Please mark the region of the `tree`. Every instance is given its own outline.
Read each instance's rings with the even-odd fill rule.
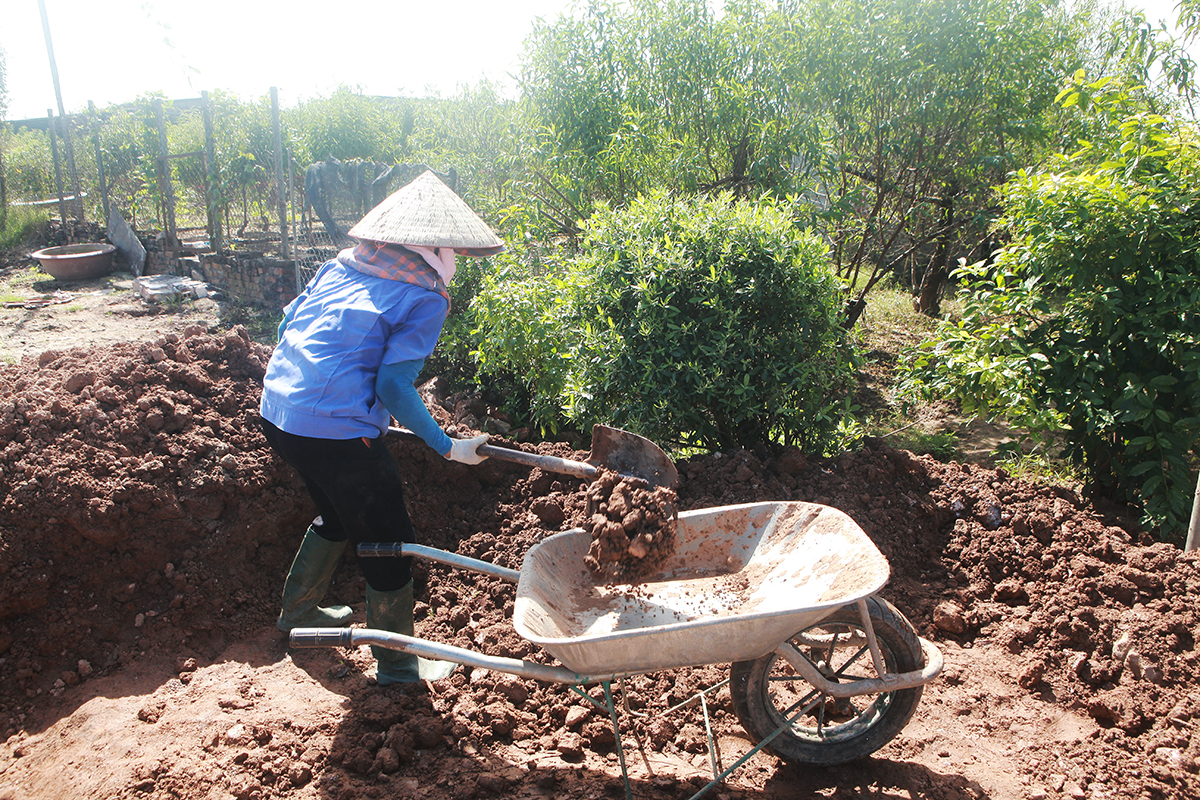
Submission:
[[[1181,3],[1179,22],[1183,34],[1174,36],[1163,23],[1151,21],[1141,12],[1123,10],[1109,18],[1097,17],[1096,58],[1084,67],[1089,74],[1107,75],[1121,79],[1131,93],[1136,94],[1156,113],[1173,113],[1178,107],[1195,117],[1194,101],[1196,96],[1196,65],[1185,45],[1194,34],[1188,32],[1186,11]]]
[[[1200,0],[1179,0],[1175,8],[1178,14],[1177,19],[1178,26],[1182,32],[1185,41],[1194,41],[1200,34]]]
[[[1035,155],[1050,133],[1048,114],[1064,61],[1075,52],[1070,25],[1054,4],[1033,0],[934,0],[918,3],[896,0],[853,3],[842,0],[798,0],[790,5],[789,60],[803,65],[809,95],[797,110],[819,118],[825,148],[809,167],[827,209],[823,215],[833,244],[833,259],[840,276],[857,291],[847,309],[846,322],[852,325],[864,306],[867,293],[883,278],[894,274],[912,287],[920,311],[935,316],[949,267],[957,255],[986,257],[992,245],[985,231],[992,209],[991,187]]]
[[[541,199],[557,215],[561,232],[573,235],[597,198],[620,206],[655,185],[686,193],[731,189],[741,196],[803,196],[810,203],[796,208],[802,225],[815,218],[833,243],[833,259],[844,282],[857,288],[844,320],[852,325],[862,310],[867,292],[886,276],[898,274],[914,287],[921,309],[934,315],[949,266],[959,256],[990,249],[985,227],[993,208],[991,189],[1011,170],[1033,159],[1051,136],[1050,110],[1058,78],[1078,55],[1071,20],[1047,0],[784,0],[729,0],[719,16],[701,0],[635,0],[625,5],[591,3],[583,18],[567,18],[539,27],[529,41],[522,85],[546,147]]]
[[[781,19],[770,4],[756,0],[730,0],[719,17],[701,0],[634,0],[625,4],[592,2],[583,16],[537,26],[528,43],[520,83],[532,117],[548,149],[542,183],[554,187],[541,196],[561,217],[586,216],[596,199],[620,206],[656,186],[689,192],[730,190],[744,197],[767,191],[781,196],[792,188],[791,155],[804,145],[803,132],[796,128],[788,98],[792,91],[789,65],[780,55],[773,35]],[[564,232],[579,232],[563,224]]]
[[[1066,437],[1067,453],[1084,467],[1092,490],[1101,495],[1126,498],[1142,507],[1146,521],[1171,537],[1180,534],[1189,514],[1194,483],[1188,460],[1200,435],[1200,221],[1200,146],[1191,127],[1172,125],[1112,77],[1090,81],[1080,71],[1058,97],[1078,118],[1090,137],[1040,169],[1022,170],[1004,187],[1002,229],[1012,239],[992,265],[980,263],[961,269],[960,278],[971,291],[961,322],[947,323],[913,363],[913,375],[928,387],[958,396],[967,411],[1006,416],[1012,424]]]

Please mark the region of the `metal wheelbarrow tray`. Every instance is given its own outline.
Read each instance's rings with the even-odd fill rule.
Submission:
[[[867,536],[847,515],[830,507],[806,503],[756,503],[683,512],[679,514],[675,550],[658,575],[637,584],[600,585],[584,563],[591,539],[582,529],[553,535],[529,550],[520,571],[513,624],[519,635],[543,647],[569,668],[583,675],[624,674],[759,658],[837,608],[874,594],[889,580],[889,565]]]

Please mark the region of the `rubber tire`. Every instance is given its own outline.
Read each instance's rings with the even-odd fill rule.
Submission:
[[[911,718],[922,695],[923,686],[894,692],[850,698],[859,714],[855,719],[826,730],[825,736],[819,735],[815,726],[801,726],[812,719],[811,715],[803,715],[763,748],[786,761],[800,764],[827,765],[840,764],[872,754],[899,733]],[[775,707],[768,678],[774,669],[802,685],[801,694],[815,693],[814,689],[774,652],[754,660],[733,663],[730,672],[730,689],[736,716],[755,743],[761,742],[785,724],[785,715]],[[874,631],[889,671],[906,673],[923,667],[924,657],[919,638],[908,620],[893,606],[882,598],[870,597],[867,603]],[[857,605],[851,603],[795,635],[836,626],[843,631],[849,626],[861,631],[861,618]],[[853,662],[863,666],[850,674],[876,678],[871,657],[868,650]],[[826,703],[836,701],[826,694]]]

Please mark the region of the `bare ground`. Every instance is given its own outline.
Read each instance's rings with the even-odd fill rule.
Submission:
[[[296,480],[271,454],[255,428],[259,380],[270,353],[237,328],[224,328],[214,308],[149,314],[127,298],[110,304],[69,309],[69,304],[0,312],[0,349],[16,362],[0,366],[0,754],[0,798],[352,798],[621,797],[624,791],[610,724],[568,688],[462,667],[447,681],[412,687],[376,687],[367,649],[290,650],[273,626],[283,575],[313,509]],[[1131,525],[1065,490],[1014,480],[1000,470],[944,463],[872,442],[835,460],[806,458],[795,451],[731,452],[681,460],[680,510],[760,500],[803,500],[839,507],[858,522],[892,564],[892,579],[883,592],[947,656],[944,674],[927,687],[912,722],[871,758],[838,767],[802,767],[760,754],[713,792],[718,798],[1189,798],[1200,796],[1198,559],[1141,537]],[[471,469],[432,458],[419,446],[396,442],[415,523],[424,543],[512,567],[545,535],[580,524],[587,509],[585,483],[491,461]],[[711,778],[703,718],[692,709],[663,712],[726,677],[727,664],[633,677],[621,731],[636,798],[688,798]],[[554,661],[512,631],[512,585],[436,565],[418,567],[418,636],[495,655]],[[709,703],[719,755],[726,764],[750,746],[722,688]],[[348,557],[331,592],[363,618],[363,582]],[[432,406],[447,427],[466,420],[466,408],[448,402]],[[545,443],[538,451],[581,458],[567,443]]]

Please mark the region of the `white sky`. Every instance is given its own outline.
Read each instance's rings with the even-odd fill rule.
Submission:
[[[155,90],[173,99],[198,97],[201,91],[225,90],[247,100],[266,95],[275,85],[285,106],[310,96],[326,96],[342,84],[378,95],[454,95],[462,85],[477,85],[483,78],[511,86],[509,75],[517,73],[524,42],[538,17],[551,22],[572,9],[572,0],[288,0],[44,0],[66,112],[86,110],[89,99],[101,107],[131,100]],[[37,0],[4,0],[0,26],[0,46],[6,53],[9,120],[46,116],[47,109],[58,110]]]
[[[342,83],[372,95],[453,96],[463,85],[477,85],[484,77],[511,89],[525,40],[537,18],[553,21],[574,7],[572,0],[289,0],[45,0],[65,109],[69,113],[85,110],[90,99],[100,106],[129,101],[155,90],[173,99],[197,97],[202,90],[225,90],[247,100],[265,95],[278,86],[284,106],[311,96],[327,96]],[[0,47],[6,52],[9,121],[45,116],[47,109],[58,111],[37,0],[5,0],[0,27]],[[1131,6],[1144,8],[1149,19],[1174,21],[1176,0],[1127,0]]]

